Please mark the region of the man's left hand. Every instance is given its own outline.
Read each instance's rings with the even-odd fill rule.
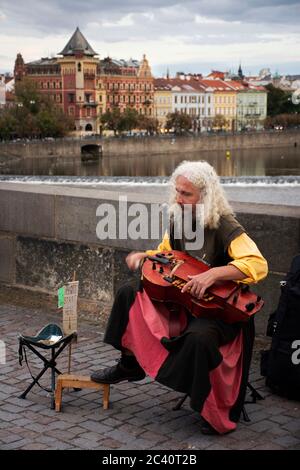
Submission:
[[[205,272],[197,275],[188,275],[189,281],[185,285],[181,291],[183,293],[190,289],[190,294],[198,298],[202,298],[207,288],[214,284],[217,280],[217,274],[213,268]]]

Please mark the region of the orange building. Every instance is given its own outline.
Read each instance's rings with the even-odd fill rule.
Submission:
[[[136,109],[140,114],[153,115],[154,95],[153,79],[150,67],[145,55],[141,62],[131,59],[127,61],[108,58],[100,60],[99,56],[92,48],[78,27],[69,41],[61,52],[55,58],[45,58],[25,64],[21,54],[17,55],[14,72],[15,80],[21,80],[24,76],[29,77],[36,82],[39,90],[49,96],[63,111],[67,115],[74,117],[76,131],[80,133],[85,132],[101,133],[100,117],[105,111],[115,106],[123,111],[127,106]]]

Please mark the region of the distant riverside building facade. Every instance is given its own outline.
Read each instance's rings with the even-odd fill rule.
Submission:
[[[242,83],[237,93],[236,130],[256,129],[261,130],[264,126],[264,121],[267,116],[267,93],[265,88],[261,86],[256,86],[246,83]]]
[[[0,74],[0,107],[10,107],[14,105],[14,97],[12,91],[13,93],[14,87],[14,79],[11,75],[7,74],[6,75]]]
[[[203,78],[199,75],[186,75],[180,72],[175,79],[163,78],[154,80],[155,91],[154,96],[154,114],[163,130],[167,120],[167,115],[175,112],[187,114],[192,118],[193,130],[197,132],[207,131],[220,128],[226,131],[238,131],[248,129],[259,129],[263,128],[263,122],[267,115],[267,93],[264,87],[251,85],[243,79],[238,80],[224,79],[224,73],[214,71],[208,76]]]
[[[107,94],[106,103],[106,109],[111,109],[117,106],[122,112],[128,107],[136,109],[139,114],[143,114],[152,117],[154,108],[154,87],[151,69],[145,55],[141,62],[131,59],[128,61],[107,58],[101,61],[101,79]]]
[[[80,133],[84,132],[101,133],[101,116],[106,110],[116,106],[122,111],[127,107],[135,108],[140,114],[153,115],[154,95],[153,79],[150,67],[145,55],[140,63],[134,60],[126,61],[117,61],[110,58],[100,59],[78,28],[77,28],[64,49],[54,58],[44,58],[26,64],[19,53],[15,63],[14,75],[16,81],[28,77],[36,82],[39,91],[46,94],[68,115],[74,117],[76,130]]]
[[[154,79],[155,95],[154,99],[155,105],[155,116],[159,121],[161,128],[165,127],[168,114],[175,112],[188,115],[192,118],[193,130],[198,132],[206,130],[212,127],[213,111],[213,96],[211,91],[206,89],[201,83],[201,80],[192,76],[188,76],[182,75],[184,78],[166,79]]]

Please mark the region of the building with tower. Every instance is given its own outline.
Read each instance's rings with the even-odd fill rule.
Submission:
[[[21,54],[18,54],[15,63],[14,75],[16,81],[22,80],[25,76],[35,81],[40,92],[47,94],[63,111],[67,115],[74,117],[75,129],[79,134],[86,133],[101,133],[101,116],[108,108],[119,107],[122,113],[126,107],[134,108],[141,114],[152,116],[154,103],[154,90],[152,72],[145,54],[142,61],[132,60],[116,60],[109,57],[100,60],[99,55],[91,46],[78,27],[64,48],[55,58],[42,58],[33,62],[25,63]]]

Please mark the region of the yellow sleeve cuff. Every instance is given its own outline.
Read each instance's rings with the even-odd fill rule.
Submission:
[[[256,283],[265,278],[268,273],[268,265],[266,259],[262,255],[255,243],[246,233],[242,233],[230,243],[228,250],[229,256],[234,259],[229,264],[236,267],[247,276],[241,282],[245,283]]]
[[[164,236],[161,243],[159,245],[156,250],[148,250],[146,251],[147,255],[152,256],[153,256],[157,253],[164,251],[170,251],[172,250],[172,246],[171,248],[169,237],[167,232],[165,232]]]

